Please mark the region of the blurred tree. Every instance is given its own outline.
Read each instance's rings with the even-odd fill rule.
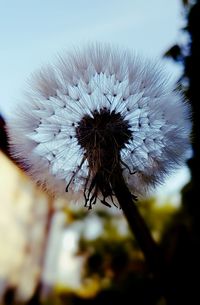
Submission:
[[[182,209],[174,218],[163,239],[163,245],[166,255],[166,259],[168,263],[168,282],[170,282],[169,288],[172,304],[180,305],[189,304],[198,304],[200,298],[198,285],[196,280],[200,274],[200,250],[199,224],[200,208],[198,200],[199,188],[199,180],[198,173],[200,166],[200,109],[199,105],[200,101],[199,81],[200,61],[200,0],[195,1],[183,1],[184,8],[187,24],[183,30],[188,36],[188,43],[185,45],[177,44],[173,46],[166,52],[165,56],[170,57],[177,62],[181,63],[184,67],[183,74],[179,80],[179,84],[184,91],[186,96],[190,102],[192,107],[193,124],[192,145],[193,154],[188,163],[191,173],[191,180],[189,184],[185,186],[182,192]]]
[[[8,154],[8,144],[7,140],[6,125],[4,118],[3,118],[0,113],[0,148],[4,153]]]

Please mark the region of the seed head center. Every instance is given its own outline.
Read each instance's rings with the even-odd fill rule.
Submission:
[[[107,108],[104,108],[99,111],[95,111],[92,113],[93,117],[89,116],[84,116],[77,126],[76,131],[77,138],[80,145],[85,151],[87,155],[91,150],[98,149],[106,151],[109,153],[113,149],[119,152],[131,138],[131,134],[130,127],[127,121],[123,118],[121,114],[114,111],[110,112]]]

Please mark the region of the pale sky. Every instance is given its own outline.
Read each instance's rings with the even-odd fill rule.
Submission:
[[[30,74],[39,68],[44,64],[52,61],[58,53],[64,49],[68,50],[75,46],[85,45],[85,43],[96,41],[113,43],[121,47],[124,47],[152,57],[161,56],[166,49],[176,42],[180,33],[180,29],[183,23],[181,12],[181,0],[125,0],[121,1],[117,0],[103,0],[99,1],[91,0],[72,0],[74,1],[63,0],[0,0],[0,111],[5,116],[9,116],[16,101],[20,101],[26,81]]]

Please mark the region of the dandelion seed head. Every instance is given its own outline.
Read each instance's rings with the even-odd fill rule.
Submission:
[[[92,204],[101,195],[105,198],[113,195],[109,179],[116,165],[120,165],[125,181],[135,194],[142,194],[147,191],[149,187],[154,186],[164,180],[165,176],[185,162],[190,144],[189,137],[191,129],[190,116],[190,109],[180,92],[176,91],[165,72],[157,63],[142,59],[126,51],[120,51],[110,46],[97,44],[59,57],[58,61],[55,65],[42,69],[33,76],[29,90],[26,95],[26,100],[19,105],[9,124],[10,146],[11,152],[38,184],[52,193],[61,194],[65,193],[67,187],[68,195],[81,194],[92,197]]]

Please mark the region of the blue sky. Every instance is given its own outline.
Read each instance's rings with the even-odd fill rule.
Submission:
[[[12,110],[12,107],[20,98],[27,79],[32,73],[45,63],[51,62],[57,53],[77,45],[81,46],[88,42],[97,41],[110,42],[131,49],[149,56],[161,56],[166,49],[175,42],[180,34],[179,30],[183,23],[181,16],[181,9],[180,0],[125,0],[121,1],[115,0],[103,0],[99,1],[91,0],[75,0],[71,1],[63,0],[0,0],[0,37],[1,41],[0,54],[0,111],[7,117]]]

